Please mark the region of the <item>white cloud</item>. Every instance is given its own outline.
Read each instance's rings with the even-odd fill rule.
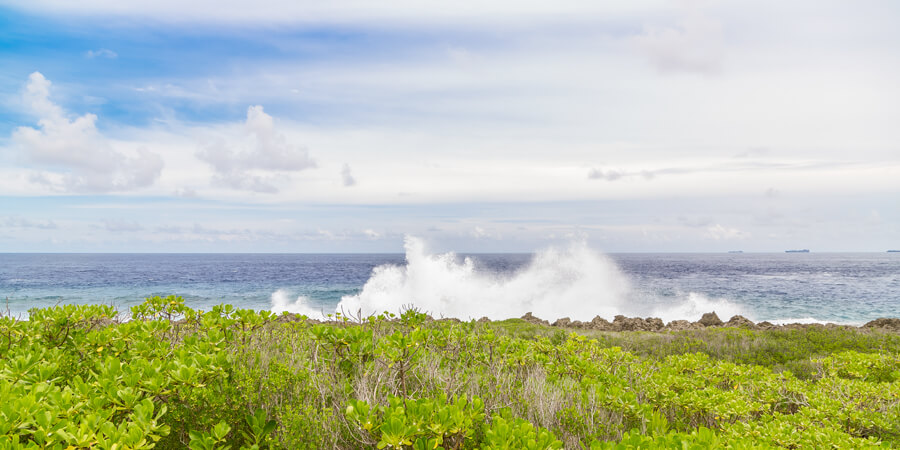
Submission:
[[[610,169],[602,169],[592,168],[589,170],[588,177],[590,179],[600,179],[608,181],[615,181],[625,176],[629,176],[629,174],[618,170]]]
[[[115,220],[107,220],[103,222],[103,227],[106,231],[113,232],[133,232],[140,231],[145,228],[135,221]]]
[[[707,236],[714,240],[735,240],[746,239],[750,237],[750,234],[735,228],[730,228],[723,226],[720,224],[716,224],[707,228]]]
[[[31,228],[44,230],[57,229],[58,227],[54,221],[50,220],[42,220],[38,221],[26,219],[21,217],[10,216],[0,219],[0,227],[17,228]]]
[[[88,50],[85,54],[86,57],[90,59],[97,58],[101,58],[114,59],[118,57],[118,53],[108,49],[102,48],[97,50]]]
[[[12,135],[12,141],[23,153],[27,160],[44,169],[30,176],[32,181],[48,185],[57,190],[84,192],[124,191],[149,186],[159,177],[163,167],[163,161],[158,155],[143,148],[128,152],[114,148],[108,139],[99,132],[96,126],[97,116],[89,113],[70,119],[62,108],[49,99],[51,82],[38,72],[30,74],[23,97],[27,109],[39,118],[37,128],[23,126],[16,129]]]
[[[280,0],[260,0],[252,4],[238,0],[197,0],[189,2],[170,0],[123,2],[112,0],[83,0],[76,2],[61,0],[8,0],[9,5],[32,11],[49,12],[59,14],[146,17],[162,21],[178,21],[242,23],[367,23],[375,25],[406,23],[439,23],[468,22],[471,26],[487,20],[531,23],[557,17],[579,17],[583,15],[611,15],[643,10],[648,2],[600,2],[589,0],[550,2],[532,0],[472,2],[448,2],[437,0],[397,0],[380,4],[362,0],[341,0],[326,2],[311,0],[288,1]]]
[[[263,106],[249,106],[244,129],[246,134],[252,137],[251,141],[236,151],[223,140],[219,139],[207,145],[197,153],[198,157],[209,164],[216,173],[214,181],[218,184],[227,187],[265,193],[274,193],[279,191],[277,185],[285,183],[288,179],[288,173],[316,167],[316,162],[310,158],[307,148],[290,144],[284,134],[275,130],[273,117],[264,112]]]
[[[341,173],[342,181],[343,186],[348,187],[353,186],[357,183],[351,172],[351,169],[349,165],[345,163],[342,167]]]
[[[723,25],[720,21],[708,15],[702,8],[702,0],[682,0],[679,12],[679,18],[676,24],[667,26],[646,25],[642,34],[633,38],[636,45],[660,72],[696,72],[710,74],[719,72],[722,68],[725,52]]]

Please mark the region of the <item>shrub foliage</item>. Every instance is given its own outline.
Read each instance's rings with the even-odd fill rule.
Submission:
[[[493,322],[433,320],[417,310],[353,319],[338,314],[326,323],[221,305],[207,312],[189,309],[180,297],[152,297],[125,316],[109,306],[65,306],[31,310],[27,321],[0,316],[0,448],[197,449],[330,448],[463,449],[796,448],[859,448],[900,446],[900,342],[897,335],[855,329],[811,327],[791,330],[763,331],[725,328],[664,333],[572,333],[516,320]]]

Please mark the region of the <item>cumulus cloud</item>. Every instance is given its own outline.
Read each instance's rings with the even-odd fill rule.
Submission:
[[[245,132],[252,137],[252,144],[236,150],[220,139],[206,146],[196,154],[202,160],[209,164],[216,172],[215,183],[228,187],[266,193],[278,192],[276,185],[285,180],[288,173],[316,167],[316,162],[311,158],[306,148],[290,144],[284,135],[276,131],[273,118],[264,111],[262,106],[249,106],[244,127]]]
[[[151,185],[159,178],[164,163],[159,156],[142,147],[133,152],[116,149],[96,128],[97,115],[89,113],[70,119],[64,109],[50,100],[51,82],[38,72],[30,74],[23,97],[24,103],[31,113],[39,118],[37,128],[22,126],[13,131],[12,141],[22,152],[26,159],[46,170],[32,174],[31,181],[47,185],[60,190],[82,192],[101,192],[130,190]]]
[[[352,176],[351,169],[349,165],[345,163],[342,168],[341,173],[343,186],[348,187],[356,185],[356,179]]]
[[[693,72],[711,74],[720,72],[725,54],[722,23],[708,15],[702,8],[702,1],[681,1],[679,12],[680,19],[673,26],[645,26],[642,34],[634,38],[634,42],[640,50],[660,72],[666,73],[677,72]]]

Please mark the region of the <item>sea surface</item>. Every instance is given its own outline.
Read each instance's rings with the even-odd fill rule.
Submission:
[[[420,242],[407,242],[406,254],[0,254],[0,306],[9,314],[26,319],[28,309],[63,304],[111,304],[124,311],[150,296],[180,295],[192,308],[208,310],[213,304],[228,303],[244,308],[291,311],[314,316],[340,311],[364,315],[385,310],[395,312],[413,306],[437,316],[499,319],[519,316],[528,311],[550,320],[564,316],[588,321],[597,314],[611,320],[615,314],[696,320],[705,312],[714,311],[725,320],[737,313],[756,321],[862,323],[880,317],[900,317],[900,253],[602,254],[582,245],[543,250],[534,254],[485,254],[465,255],[428,253]]]

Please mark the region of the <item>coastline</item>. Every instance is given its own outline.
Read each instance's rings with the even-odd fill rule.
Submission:
[[[660,318],[650,317],[628,317],[617,314],[612,322],[598,316],[590,321],[573,320],[567,317],[560,318],[553,322],[534,316],[530,311],[519,318],[496,320],[483,317],[475,321],[481,323],[506,323],[512,321],[520,321],[531,324],[555,328],[607,332],[649,332],[660,333],[719,328],[740,328],[759,331],[776,330],[806,329],[810,328],[860,330],[877,330],[900,333],[900,318],[892,318],[884,317],[875,319],[858,326],[833,323],[789,323],[777,324],[767,321],[754,322],[741,315],[732,316],[728,321],[721,320],[715,312],[705,313],[698,321],[676,320],[665,323]],[[313,324],[324,323],[345,323],[337,320],[317,320],[300,314],[285,312],[278,316],[277,321],[282,322],[306,321]],[[426,314],[427,320],[459,323],[467,321],[456,318],[434,318]]]

